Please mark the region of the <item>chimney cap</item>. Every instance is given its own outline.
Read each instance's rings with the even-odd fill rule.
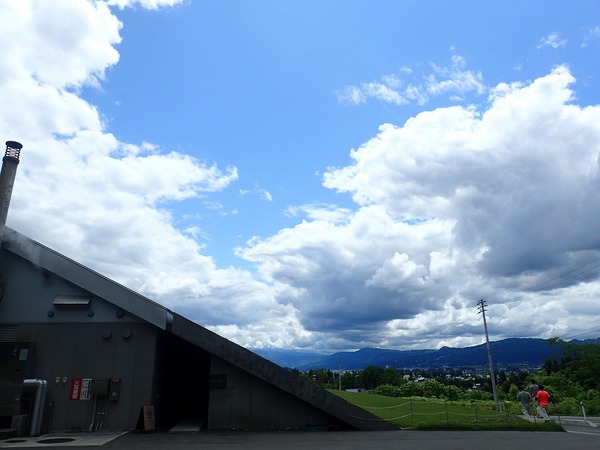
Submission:
[[[6,146],[9,148],[20,150],[23,146],[22,144],[16,141],[6,141]]]

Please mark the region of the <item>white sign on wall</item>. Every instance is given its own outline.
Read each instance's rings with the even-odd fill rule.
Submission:
[[[70,400],[88,400],[91,398],[91,394],[90,390],[92,378],[73,378],[71,381]]]

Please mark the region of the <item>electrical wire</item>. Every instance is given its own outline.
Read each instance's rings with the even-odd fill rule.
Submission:
[[[545,295],[547,291],[563,287],[569,286],[574,284],[600,275],[600,258],[597,258],[575,268],[544,281],[524,289],[527,292],[536,291],[541,292],[536,295],[531,295],[523,294],[519,297],[513,298],[513,302],[519,301],[525,299],[529,300],[535,298]],[[490,302],[503,299],[503,297],[497,297],[486,300]],[[581,271],[580,270],[593,264],[596,264]]]

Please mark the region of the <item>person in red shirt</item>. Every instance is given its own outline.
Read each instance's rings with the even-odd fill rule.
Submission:
[[[548,410],[549,402],[552,402],[554,405],[554,402],[549,393],[544,388],[542,385],[539,385],[539,389],[535,396],[538,406],[538,411],[541,416],[546,420],[544,421],[549,421]]]

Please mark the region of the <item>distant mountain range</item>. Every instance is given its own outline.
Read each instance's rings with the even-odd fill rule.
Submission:
[[[372,348],[365,348],[352,352],[341,352],[328,355],[313,352],[268,348],[250,350],[281,366],[302,371],[321,368],[335,370],[340,367],[344,370],[359,370],[369,366],[390,367],[401,369],[475,369],[488,366],[488,356],[485,343],[474,347],[458,348],[443,347],[438,350],[413,350],[407,351]],[[491,343],[492,358],[496,369],[503,370],[534,369],[541,367],[547,358],[562,353],[558,345],[549,345],[547,340],[528,338],[510,338]],[[574,340],[569,343],[581,344],[600,343],[600,339],[580,341]]]

